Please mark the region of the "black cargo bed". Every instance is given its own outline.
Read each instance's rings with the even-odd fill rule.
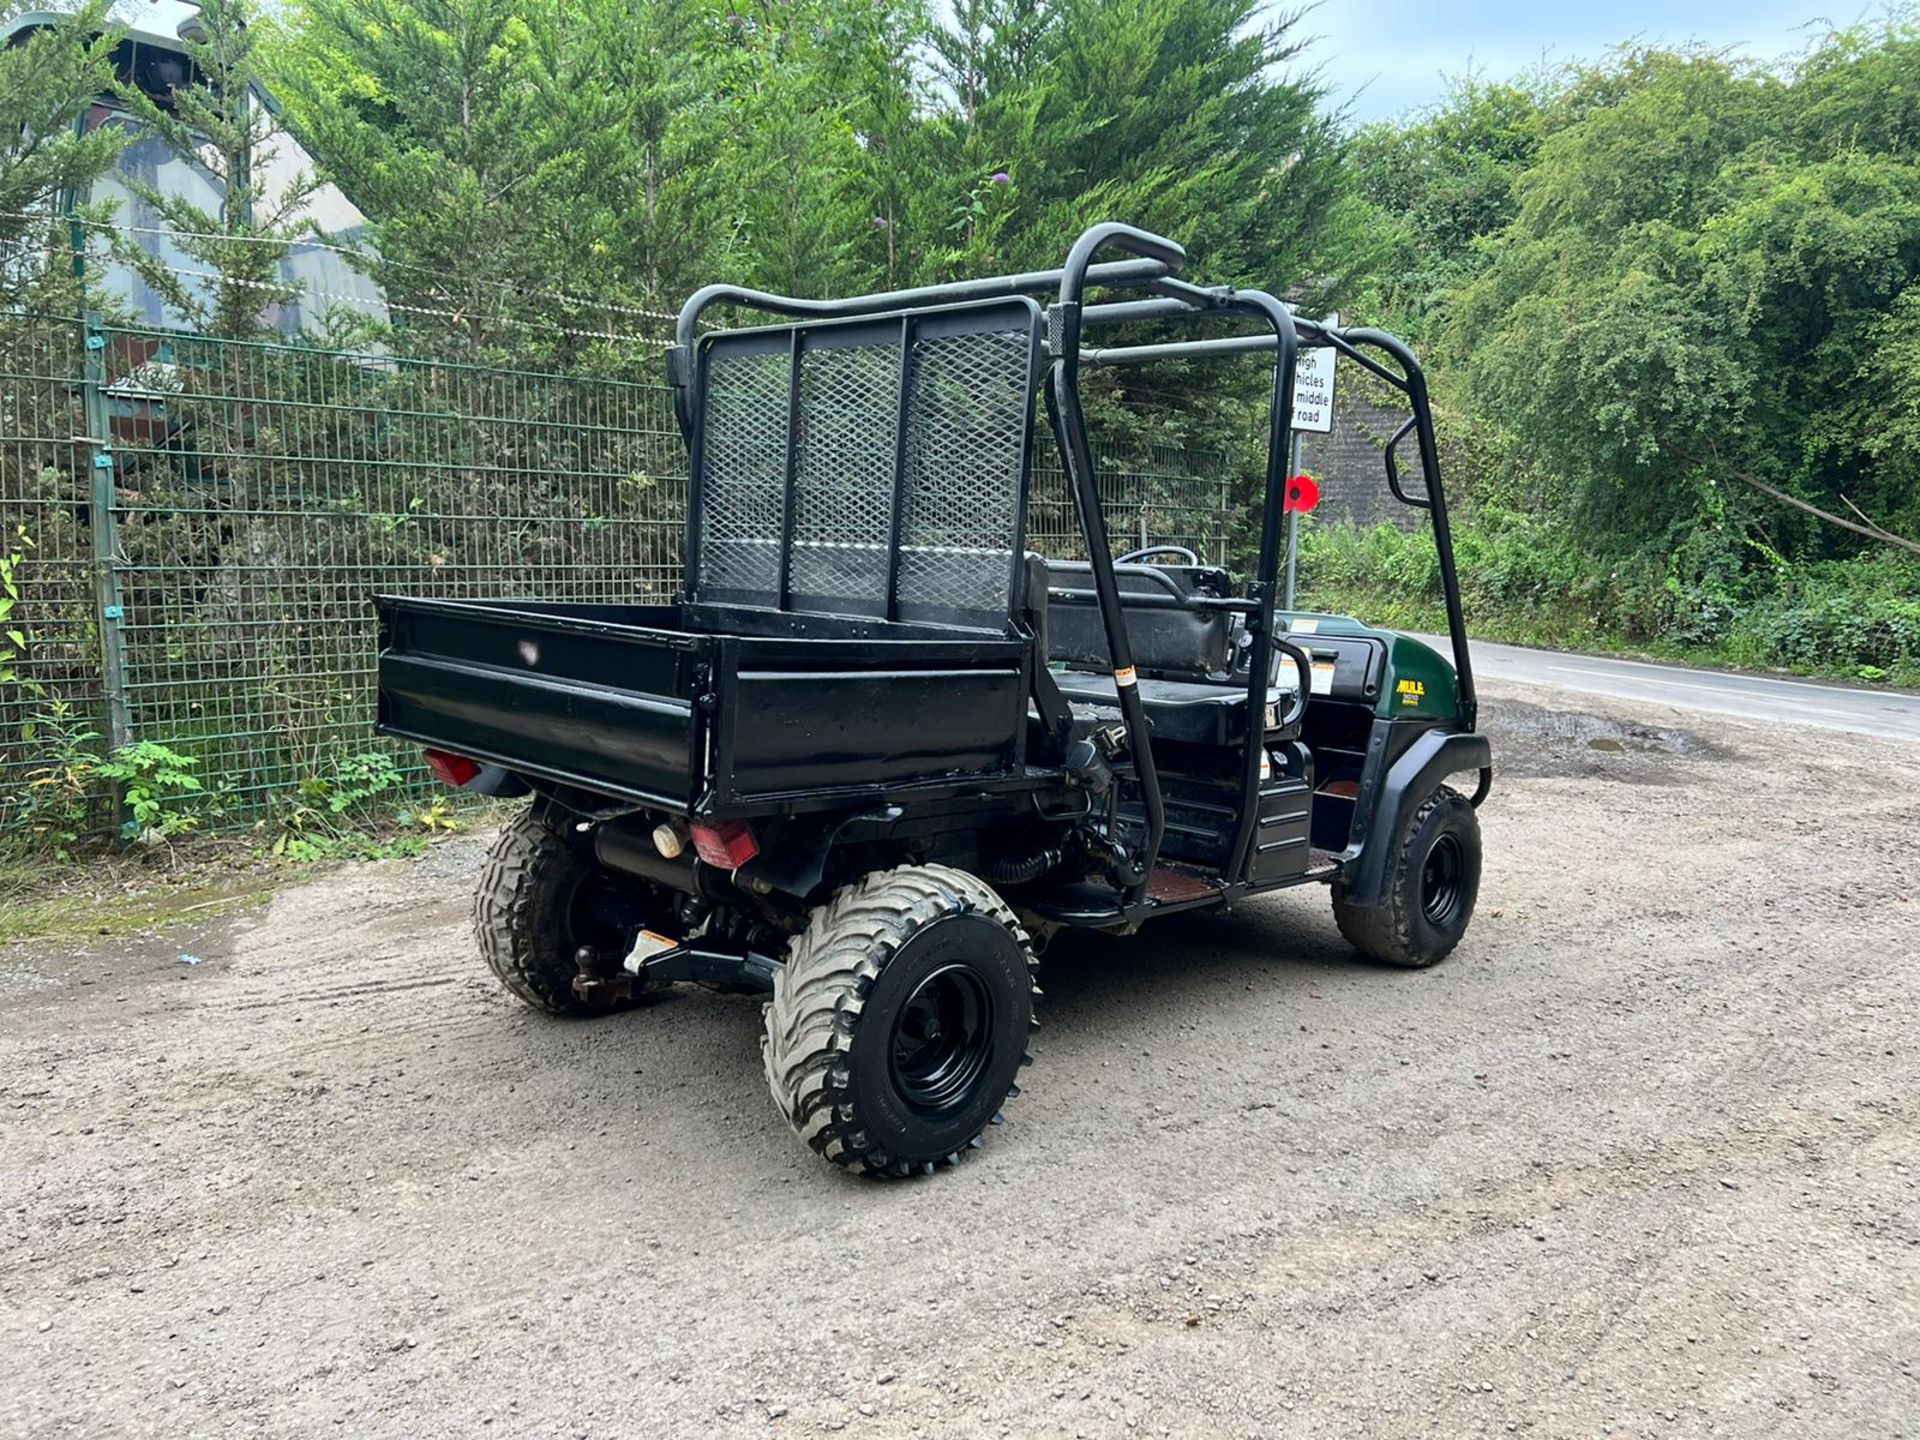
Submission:
[[[380,731],[601,795],[710,816],[824,808],[897,792],[1022,782],[1028,654],[1024,641],[860,621],[861,635],[803,634],[746,634],[714,630],[711,607],[377,598],[380,636]],[[744,624],[781,624],[779,617],[733,616]]]

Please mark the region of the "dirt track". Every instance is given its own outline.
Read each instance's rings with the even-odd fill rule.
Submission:
[[[813,1160],[772,1111],[759,1073],[757,1003],[684,990],[641,1012],[579,1025],[531,1019],[480,973],[464,929],[479,839],[290,888],[247,919],[100,952],[0,950],[0,1429],[26,1434],[563,1435],[995,1434],[1920,1436],[1920,747],[1642,710],[1630,726],[1575,695],[1493,691],[1490,721],[1506,774],[1484,814],[1489,860],[1479,916],[1461,952],[1430,974],[1372,968],[1343,948],[1318,888],[1124,940],[1060,945],[1048,956],[1037,1062],[1005,1125],[959,1170],[905,1186],[856,1181]]]

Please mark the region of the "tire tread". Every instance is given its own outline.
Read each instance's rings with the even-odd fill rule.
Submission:
[[[870,1146],[851,1103],[851,1078],[845,1063],[867,997],[888,959],[924,926],[947,914],[977,912],[1005,926],[1026,955],[1030,986],[1035,967],[1029,938],[1000,896],[980,878],[946,866],[922,865],[875,872],[842,889],[809,917],[806,927],[791,941],[786,962],[764,1014],[763,1065],[776,1106],[811,1149],[835,1165],[893,1179],[955,1163],[979,1143],[978,1135],[938,1162],[910,1162]]]
[[[1398,837],[1385,902],[1376,908],[1347,903],[1341,890],[1334,891],[1333,908],[1337,926],[1343,937],[1364,954],[1383,963],[1405,968],[1428,968],[1446,957],[1452,946],[1437,955],[1423,956],[1416,950],[1411,913],[1407,910],[1405,880],[1410,860],[1409,848],[1433,812],[1444,805],[1466,804],[1465,798],[1450,786],[1440,785],[1421,803]]]
[[[475,940],[490,969],[508,991],[532,1008],[554,1016],[581,1016],[595,1011],[573,994],[572,982],[577,969],[573,956],[564,954],[551,916],[565,889],[577,883],[586,862],[569,838],[552,827],[534,808],[528,806],[503,826],[488,852],[472,905]]]

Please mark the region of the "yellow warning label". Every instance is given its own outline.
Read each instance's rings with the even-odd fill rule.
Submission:
[[[632,973],[638,973],[638,965],[653,956],[678,948],[679,942],[667,936],[643,928],[636,938],[632,952],[625,963]]]
[[[1129,687],[1136,685],[1136,671],[1134,667],[1130,666],[1115,672],[1116,686]]]

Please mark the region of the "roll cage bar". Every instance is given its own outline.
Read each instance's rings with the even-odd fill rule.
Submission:
[[[1412,414],[1385,446],[1386,484],[1398,502],[1429,512],[1438,556],[1463,729],[1476,728],[1477,706],[1428,386],[1411,348],[1388,332],[1364,327],[1337,327],[1304,317],[1266,291],[1194,284],[1177,277],[1188,257],[1179,243],[1120,222],[1092,225],[1074,242],[1063,267],[827,300],[799,299],[726,284],[705,286],[684,302],[668,358],[677,419],[690,444],[696,423],[693,355],[700,322],[709,310],[725,305],[800,319],[837,319],[1008,296],[1056,296],[1047,310],[1048,416],[1073,489],[1145,813],[1146,833],[1138,853],[1117,858],[1129,910],[1142,904],[1166,829],[1163,802],[1150,746],[1132,740],[1148,734],[1081,401],[1080,368],[1271,352],[1274,359],[1258,569],[1245,600],[1217,602],[1242,614],[1253,643],[1249,667],[1249,716],[1264,714],[1276,649],[1300,670],[1301,695],[1310,693],[1309,660],[1274,629],[1276,579],[1284,540],[1284,506],[1295,362],[1300,348],[1330,347],[1407,396]],[[1236,317],[1260,325],[1258,333],[1115,347],[1083,347],[1086,329],[1199,317]],[[1257,807],[1244,804],[1223,877],[1242,875],[1257,826]],[[1402,485],[1398,449],[1412,434],[1424,481],[1424,495],[1410,495]],[[1242,794],[1257,794],[1260,746],[1248,745]],[[1145,297],[1086,304],[1088,289],[1145,292]],[[1097,262],[1096,255],[1112,249],[1130,258]]]

